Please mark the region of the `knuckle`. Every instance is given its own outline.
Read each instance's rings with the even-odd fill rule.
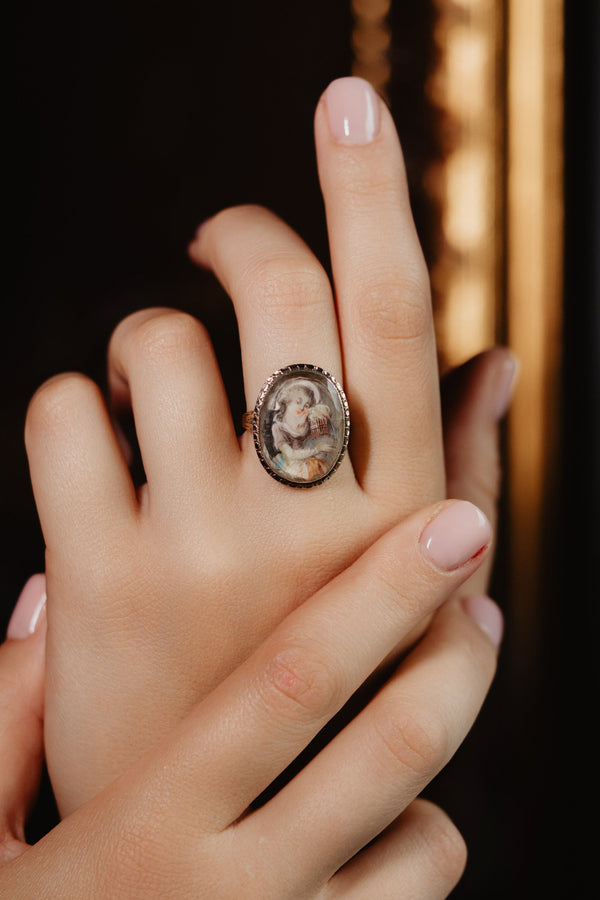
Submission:
[[[288,251],[251,260],[248,265],[244,274],[244,281],[250,304],[258,312],[269,317],[281,317],[282,313],[299,321],[312,311],[317,312],[322,305],[325,291],[329,291],[328,280],[317,262],[296,251]],[[288,320],[285,327],[290,328]]]
[[[346,160],[347,168],[343,172],[344,180],[343,187],[345,202],[353,209],[359,210],[364,209],[365,203],[369,209],[373,206],[374,198],[380,198],[383,203],[395,206],[401,199],[399,188],[397,171],[382,171],[377,167],[370,167],[366,169],[356,160],[350,157]]]
[[[288,643],[277,651],[270,659],[263,673],[261,688],[262,700],[268,708],[285,717],[313,720],[327,717],[341,704],[342,692],[341,678],[332,666],[316,653],[314,647],[309,648],[301,643],[292,644]]]
[[[398,767],[413,774],[420,780],[428,781],[437,771],[446,755],[449,739],[441,718],[427,717],[421,710],[417,715],[405,705],[400,708],[388,707],[374,724],[376,742],[383,753],[379,754],[384,765],[390,765],[395,772]]]
[[[190,314],[177,310],[163,310],[138,323],[130,338],[131,348],[134,354],[138,354],[144,358],[160,360],[167,360],[176,359],[189,350],[194,350],[202,343],[208,340],[207,334],[201,323]]]
[[[360,293],[361,300],[356,309],[356,331],[357,339],[374,353],[396,353],[400,343],[404,345],[420,344],[432,334],[433,323],[427,294],[422,284],[416,284],[406,277],[395,280],[382,280],[364,286]]]
[[[37,390],[31,399],[28,407],[26,419],[26,440],[34,429],[53,430],[71,423],[74,411],[89,401],[90,397],[99,394],[99,388],[85,375],[78,373],[65,373],[53,377],[42,384]]]

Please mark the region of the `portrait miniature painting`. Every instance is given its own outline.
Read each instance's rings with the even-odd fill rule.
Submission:
[[[297,486],[308,486],[321,482],[337,468],[345,449],[348,435],[347,406],[343,393],[333,378],[326,373],[313,367],[290,367],[281,373],[266,393],[261,407],[259,430],[260,450],[267,468],[275,477]]]

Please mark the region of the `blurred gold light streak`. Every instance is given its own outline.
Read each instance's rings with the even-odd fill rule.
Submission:
[[[513,576],[510,589],[516,660],[522,665],[535,665],[543,580],[545,524],[555,490],[552,477],[557,455],[559,415],[559,375],[561,362],[563,198],[562,172],[563,0],[509,0],[507,114],[508,118],[507,249],[507,310],[509,343],[522,362],[521,378],[509,421],[510,540]]]
[[[351,0],[351,8],[355,23],[352,35],[352,44],[354,55],[352,74],[367,79],[381,95],[386,98],[391,69],[388,56],[391,40],[391,33],[386,20],[390,9],[391,0]]]
[[[429,97],[441,112],[449,137],[445,160],[427,174],[427,183],[441,210],[442,243],[430,276],[438,304],[436,323],[443,365],[453,366],[496,342],[497,323],[501,302],[502,216],[502,90],[499,61],[502,44],[502,14],[497,0],[436,0],[438,15],[434,36],[440,59],[427,87]]]
[[[559,451],[563,212],[562,158],[563,0],[435,0],[438,14],[435,38],[440,59],[428,85],[429,96],[441,113],[447,143],[444,162],[427,172],[427,185],[441,208],[442,242],[431,275],[437,306],[437,326],[442,362],[453,366],[491,343],[506,341],[521,361],[521,376],[508,423],[508,625],[514,665],[518,671],[535,667],[546,561],[543,556],[550,539],[548,528],[554,493],[553,475]]]
[[[434,35],[439,59],[425,89],[444,122],[445,159],[425,173],[426,187],[441,211],[441,243],[430,275],[437,303],[436,324],[443,367],[456,365],[482,349],[499,342],[509,344],[521,362],[521,375],[508,422],[508,528],[509,562],[507,626],[513,662],[519,672],[536,666],[542,594],[549,515],[552,511],[553,482],[559,442],[563,243],[562,129],[563,125],[563,0],[434,0],[438,16]],[[365,76],[384,94],[389,77],[387,17],[390,0],[351,0],[355,20],[353,73]]]

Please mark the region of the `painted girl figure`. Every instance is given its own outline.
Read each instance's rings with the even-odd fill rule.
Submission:
[[[335,461],[339,450],[336,431],[332,421],[332,408],[323,399],[318,385],[309,379],[297,378],[285,383],[275,394],[272,401],[271,435],[273,446],[273,462],[285,477],[298,482],[311,482],[326,475]]]

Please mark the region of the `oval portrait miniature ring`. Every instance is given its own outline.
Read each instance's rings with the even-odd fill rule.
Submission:
[[[245,413],[242,420],[244,429],[252,433],[257,454],[261,463],[268,473],[279,482],[295,487],[307,488],[323,483],[337,470],[346,452],[350,430],[349,406],[344,392],[338,381],[322,368],[308,364],[294,364],[278,370],[269,377],[261,389],[254,410]]]

